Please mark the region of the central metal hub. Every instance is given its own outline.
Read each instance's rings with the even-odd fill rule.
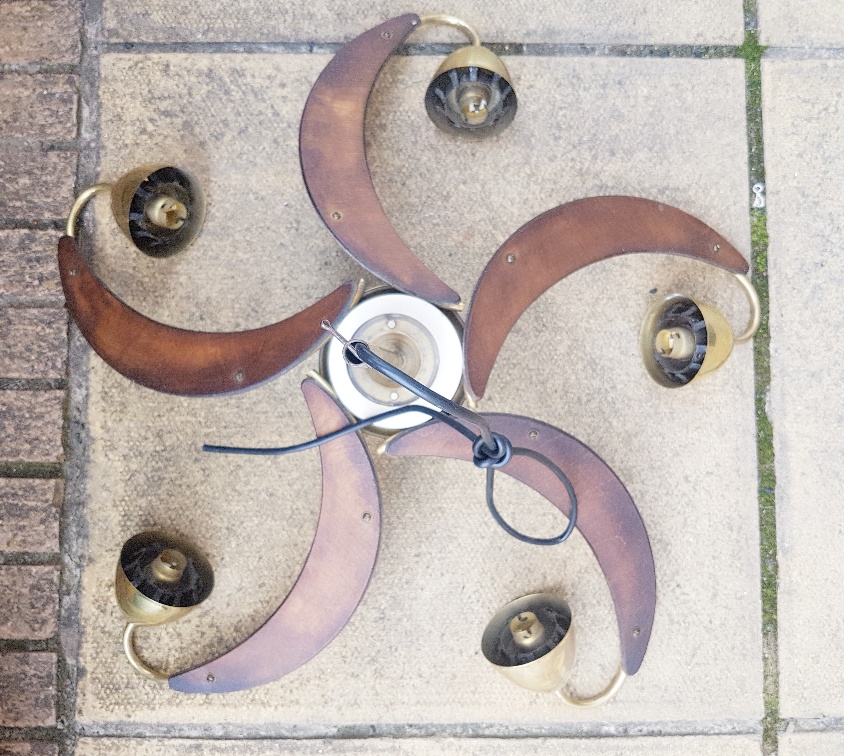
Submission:
[[[356,331],[352,340],[364,340],[377,355],[429,388],[439,368],[439,352],[436,342],[428,329],[412,317],[391,313],[373,318]],[[389,406],[400,406],[410,403],[416,398],[414,394],[388,378],[364,365],[358,365],[350,370],[351,380],[360,392],[376,402]]]
[[[364,341],[377,355],[418,382],[449,399],[455,399],[462,389],[462,325],[453,313],[447,313],[422,299],[405,294],[381,292],[366,297],[334,326],[345,339]],[[331,339],[322,351],[321,371],[346,409],[357,418],[366,419],[395,408],[413,404],[424,404],[412,392],[365,365],[350,365],[343,358],[343,347],[339,340]],[[383,431],[394,431],[412,427],[429,420],[429,415],[413,412],[376,423],[372,428]]]

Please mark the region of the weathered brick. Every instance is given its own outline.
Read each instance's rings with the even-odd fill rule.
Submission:
[[[62,481],[50,480],[8,479],[0,479],[0,551],[13,552],[57,552],[59,548],[59,527],[60,511],[63,488]]]
[[[58,219],[66,216],[73,202],[77,154],[73,152],[43,152],[7,149],[0,150],[0,219]]]
[[[80,3],[76,0],[3,0],[0,4],[0,62],[15,64],[38,63],[77,63],[81,52],[79,28],[80,20]]]
[[[67,313],[61,309],[42,309],[0,309],[0,378],[60,378],[65,376],[67,345]]]
[[[0,616],[0,639],[47,639],[55,634],[57,628],[59,568],[55,566],[0,566],[0,592],[4,605],[4,612]]]
[[[50,462],[62,460],[62,406],[65,392],[59,391],[51,391],[37,392],[8,390],[0,392],[0,459],[15,461],[39,461]]]
[[[54,726],[56,722],[55,710],[56,690],[56,655],[52,653],[39,652],[35,653],[12,653],[0,655],[0,726],[9,727],[25,727]]]
[[[76,114],[78,80],[76,76],[65,74],[48,74],[32,75],[20,73],[0,74],[0,136],[36,139],[52,139],[69,140],[75,138],[77,130]]]
[[[57,267],[56,246],[59,233],[53,231],[17,230],[0,230],[0,301],[21,301],[32,300],[62,302],[63,296]]]
[[[0,741],[0,756],[58,756],[58,745],[54,743],[44,742],[22,742]]]

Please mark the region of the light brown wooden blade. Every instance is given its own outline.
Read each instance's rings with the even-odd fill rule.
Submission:
[[[374,568],[380,535],[380,496],[370,457],[358,434],[350,434],[320,446],[322,470],[322,502],[316,533],[304,567],[288,596],[262,627],[236,647],[223,655],[190,671],[171,677],[168,683],[173,690],[190,693],[220,693],[246,689],[276,680],[307,662],[329,644],[348,622],[362,598]],[[348,425],[349,420],[334,399],[312,379],[306,379],[301,385],[318,437]]]
[[[495,253],[480,276],[473,296],[464,334],[465,375],[469,392],[476,398],[483,396],[495,361],[508,334],[524,311],[549,288],[573,272],[594,263],[619,255],[652,252],[668,253],[695,258],[737,273],[747,273],[748,263],[735,247],[702,221],[674,207],[638,197],[606,196],[588,198],[561,205],[538,216],[517,230]]]
[[[166,393],[197,396],[237,392],[272,379],[294,366],[318,346],[326,336],[320,325],[323,319],[334,321],[342,318],[359,296],[358,285],[348,281],[310,307],[283,321],[261,328],[238,332],[205,332],[180,329],[157,322],[133,310],[110,292],[85,264],[72,237],[64,236],[59,240],[58,263],[68,311],[87,341],[98,355],[117,372],[146,387]]]
[[[304,182],[316,210],[330,231],[351,256],[368,270],[395,288],[443,307],[459,306],[460,297],[419,260],[398,235],[385,213],[375,192],[367,162],[364,141],[364,119],[369,96],[383,65],[394,51],[419,24],[420,20],[416,14],[407,14],[390,20],[360,35],[341,48],[319,76],[310,93],[303,112],[300,129],[300,158]]]
[[[592,550],[606,578],[615,608],[620,638],[622,668],[628,676],[637,672],[644,658],[653,625],[656,603],[656,579],[652,550],[642,518],[626,488],[607,464],[583,443],[553,426],[524,416],[491,413],[483,415],[489,422],[493,431],[507,436],[514,446],[531,449],[544,455],[560,468],[570,480],[578,499],[577,527]],[[438,420],[398,434],[385,445],[386,453],[395,456],[428,456],[472,460],[472,446],[463,435]],[[536,461],[523,456],[516,456],[500,470],[531,487],[552,502],[565,514],[569,513],[569,496],[564,486],[552,472]],[[530,592],[535,588],[526,583],[523,591]],[[565,548],[561,546],[536,548]]]

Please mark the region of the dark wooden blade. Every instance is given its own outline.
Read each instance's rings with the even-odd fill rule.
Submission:
[[[316,533],[304,567],[288,596],[263,626],[238,646],[216,659],[187,672],[171,677],[168,683],[173,690],[189,693],[221,693],[247,689],[276,680],[307,662],[329,644],[348,622],[362,598],[374,568],[380,535],[380,495],[370,457],[358,434],[351,434],[320,446],[322,470],[322,503]],[[334,399],[311,378],[301,384],[318,437],[348,425],[349,420]]]
[[[637,673],[645,654],[653,625],[656,602],[656,579],[652,550],[642,518],[629,493],[610,467],[582,442],[550,425],[524,416],[484,413],[494,431],[507,436],[515,446],[540,452],[554,463],[569,477],[578,499],[577,527],[592,550],[607,581],[615,608],[620,638],[622,668],[628,676]],[[471,444],[461,434],[439,421],[432,421],[420,427],[403,432],[392,438],[385,446],[386,453],[395,456],[430,456],[472,460]],[[499,470],[534,488],[568,516],[569,498],[565,488],[552,472],[534,460],[521,456],[514,456],[509,464]],[[530,585],[525,585],[525,592],[530,592]]]
[[[150,319],[130,308],[109,291],[85,264],[72,237],[64,236],[59,241],[58,264],[68,311],[95,352],[117,372],[146,387],[166,393],[197,396],[220,394],[244,390],[271,379],[291,368],[321,343],[326,336],[320,325],[323,319],[334,321],[342,318],[359,297],[358,286],[348,281],[310,307],[283,321],[261,328],[238,332],[199,332],[172,327]]]
[[[549,288],[573,272],[594,263],[619,255],[650,252],[668,253],[695,258],[737,273],[747,273],[748,262],[729,242],[700,220],[674,207],[638,197],[606,196],[588,198],[561,205],[538,216],[517,230],[495,253],[479,278],[472,300],[464,335],[464,353],[467,388],[476,399],[484,395],[493,365],[508,334],[524,311]]]
[[[420,20],[416,14],[407,14],[390,20],[364,33],[341,48],[319,76],[310,93],[303,112],[300,129],[300,158],[304,182],[316,210],[330,231],[351,256],[368,270],[397,289],[445,307],[454,307],[460,303],[460,296],[443,282],[415,256],[399,236],[386,216],[374,189],[366,158],[364,139],[364,117],[370,93],[384,64],[393,52],[418,25]]]

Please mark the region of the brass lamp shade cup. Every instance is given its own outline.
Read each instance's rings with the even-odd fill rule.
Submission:
[[[509,603],[494,615],[485,629],[481,643],[481,649],[486,659],[505,677],[520,687],[536,692],[551,692],[560,688],[568,677],[572,667],[576,648],[574,630],[571,624],[571,613],[567,603],[548,593],[538,593],[525,596]],[[530,649],[525,642],[516,638],[520,618],[524,618],[536,628],[535,621],[543,626],[543,638],[538,647]]]
[[[502,60],[488,49],[478,44],[473,44],[459,49],[447,57],[439,67],[426,91],[425,104],[429,116],[436,126],[444,131],[474,138],[482,138],[503,131],[512,121],[517,111],[517,98],[511,83],[511,78]]]
[[[138,626],[163,625],[185,616],[210,595],[213,585],[213,573],[207,560],[190,544],[179,538],[155,532],[143,532],[132,537],[123,546],[116,570],[115,591],[118,604],[128,622],[123,634],[123,648],[132,667],[143,676],[156,681],[167,680],[169,676],[150,667],[139,658],[134,647],[134,632]]]
[[[731,353],[735,340],[730,324],[721,313],[709,305],[678,295],[671,295],[652,308],[643,322],[640,337],[642,357],[647,371],[656,382],[665,387],[672,388],[683,386],[721,366]]]
[[[208,597],[213,587],[213,573],[209,562],[191,544],[177,537],[152,531],[137,534],[128,540],[122,548],[117,567],[115,587],[118,604],[130,623],[144,625],[160,625],[182,617]]]
[[[186,248],[197,236],[203,223],[206,209],[204,197],[197,181],[186,171],[172,166],[158,165],[145,165],[132,170],[120,178],[111,188],[111,206],[116,222],[123,232],[140,251],[152,257],[168,257]]]

